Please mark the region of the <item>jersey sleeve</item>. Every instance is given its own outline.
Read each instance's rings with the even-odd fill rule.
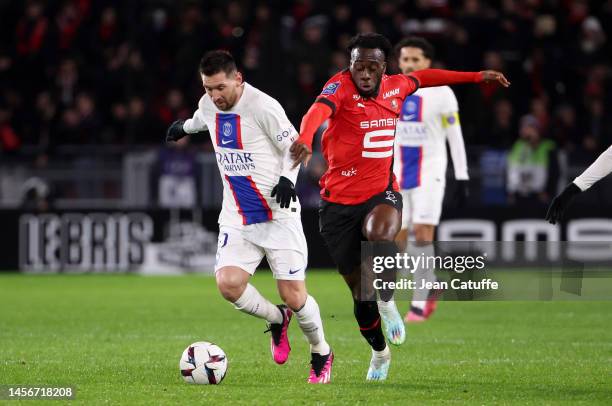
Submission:
[[[440,111],[444,114],[449,113],[453,113],[458,112],[459,108],[458,106],[458,102],[454,93],[449,87],[444,87],[444,96],[441,101]]]
[[[290,156],[290,148],[292,144],[298,137],[298,133],[287,117],[285,112],[279,102],[274,99],[270,98],[266,100],[261,100],[261,103],[258,114],[258,121],[262,129],[282,155],[282,164],[281,175],[289,179],[295,184],[300,167],[292,169],[293,161]]]
[[[429,87],[433,87],[456,84],[469,83],[479,83],[483,81],[483,76],[481,72],[466,72],[454,71],[439,69],[425,69],[423,70],[415,71],[406,76],[415,79],[418,83],[418,87],[424,88]]]
[[[346,84],[343,84],[342,76],[336,75],[329,80],[325,85],[322,90],[320,94],[317,98],[315,102],[322,103],[330,107],[332,111],[332,117],[337,110],[341,107],[345,93],[346,89],[345,90]]]
[[[607,150],[602,153],[582,174],[574,179],[573,183],[581,189],[581,191],[585,191],[602,178],[612,172],[612,145]]]
[[[198,107],[191,119],[186,120],[183,126],[183,130],[188,134],[192,134],[204,131],[206,131],[208,128],[204,120],[204,116],[203,112],[204,106],[204,100],[202,97],[199,102]]]
[[[442,125],[446,135],[449,146],[450,153],[453,164],[455,179],[460,180],[469,180],[466,150],[460,124],[458,109],[458,103],[453,91],[446,86],[444,96],[440,98],[440,109]]]
[[[404,98],[410,95],[419,89],[419,84],[418,80],[411,76],[406,75],[402,74],[391,75],[399,80],[400,88],[400,93],[403,99]]]

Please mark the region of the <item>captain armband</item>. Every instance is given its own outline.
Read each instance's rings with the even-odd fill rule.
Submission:
[[[459,125],[460,123],[459,116],[458,112],[452,112],[454,113],[444,114],[442,117],[442,124],[445,129],[454,125]]]

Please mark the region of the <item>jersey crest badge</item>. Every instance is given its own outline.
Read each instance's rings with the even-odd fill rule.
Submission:
[[[415,95],[409,95],[405,100],[403,105],[401,117],[401,121],[420,122],[422,121],[422,97]]]

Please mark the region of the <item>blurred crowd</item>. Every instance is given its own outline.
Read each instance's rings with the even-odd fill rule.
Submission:
[[[116,144],[160,144],[167,126],[175,119],[189,117],[203,91],[197,72],[198,61],[205,51],[221,47],[233,52],[247,81],[280,100],[296,127],[329,76],[349,65],[345,47],[352,34],[378,31],[395,43],[407,35],[425,36],[436,46],[436,67],[460,70],[496,69],[505,72],[513,86],[508,90],[487,86],[456,86],[466,144],[509,151],[527,133],[552,142],[555,148],[566,152],[570,164],[586,164],[612,141],[611,65],[612,49],[612,0],[462,0],[258,1],[252,0],[208,1],[135,0],[125,1],[93,0],[29,0],[21,1],[0,1],[0,149],[3,154],[18,154],[25,145],[50,154],[57,145]],[[202,148],[210,149],[210,140],[199,140]],[[392,56],[389,71],[396,72],[396,63]]]

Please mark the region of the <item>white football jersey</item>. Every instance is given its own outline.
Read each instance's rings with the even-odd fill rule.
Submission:
[[[452,90],[447,86],[421,88],[404,100],[396,128],[395,145],[394,172],[397,178],[401,189],[410,189],[420,186],[422,182],[429,182],[434,180],[444,183],[447,165],[446,143],[448,139],[452,155],[456,179],[468,179],[465,153],[459,120],[457,100]]]
[[[244,89],[239,101],[229,110],[223,111],[218,109],[206,93],[200,100],[198,109],[192,118],[186,121],[183,127],[186,133],[194,133],[208,129],[214,148],[224,188],[223,203],[219,219],[219,225],[233,226],[248,225],[283,218],[300,216],[300,201],[292,202],[289,208],[282,209],[271,195],[272,188],[277,185],[280,175],[285,176],[295,184],[299,168],[291,169],[292,162],[289,155],[289,148],[298,135],[279,102],[245,82]]]

